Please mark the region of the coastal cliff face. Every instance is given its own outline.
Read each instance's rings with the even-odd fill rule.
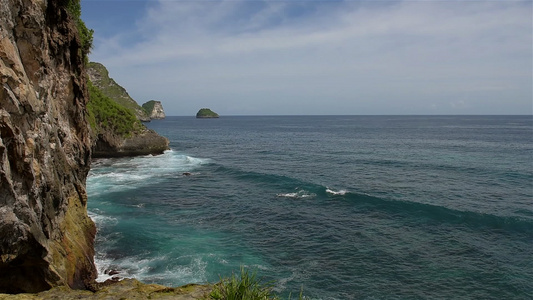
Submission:
[[[150,118],[151,119],[163,119],[166,117],[165,114],[161,101],[150,100],[142,105],[142,106],[145,110]]]
[[[125,89],[113,80],[109,78],[107,69],[102,64],[91,62],[88,68],[88,74],[91,80],[89,110],[94,117],[94,122],[93,126],[95,137],[95,141],[93,146],[92,157],[98,158],[134,156],[151,154],[154,155],[160,154],[169,149],[169,143],[168,139],[157,134],[155,131],[147,129],[140,121],[150,120],[144,109],[137,104],[127,93]],[[138,110],[142,110],[144,115],[143,119],[139,118]],[[110,114],[111,111],[116,113]]]
[[[0,101],[0,292],[38,292],[54,286],[67,285],[73,288],[87,288],[97,275],[93,262],[95,226],[87,215],[85,182],[90,165],[91,144],[89,128],[86,119],[87,88],[80,41],[75,24],[63,6],[68,1],[24,0],[0,0],[0,74],[1,78]]]
[[[94,62],[89,62],[87,69],[87,73],[91,82],[105,94],[119,104],[131,110],[139,120],[147,122],[150,121],[150,117],[146,113],[144,109],[127,93],[126,89],[121,86],[113,79],[109,77],[109,73],[105,66],[100,63]]]

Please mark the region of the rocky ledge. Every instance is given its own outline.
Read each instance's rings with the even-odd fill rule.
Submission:
[[[57,287],[47,291],[36,294],[20,294],[14,295],[0,294],[0,300],[28,300],[69,299],[85,299],[89,300],[104,299],[162,299],[185,300],[207,299],[212,289],[212,285],[198,285],[192,284],[174,288],[153,284],[144,284],[134,279],[124,279],[122,281],[106,284],[95,292],[84,290],[75,290],[65,287]]]
[[[107,135],[104,133],[99,136],[93,149],[92,158],[121,157],[145,155],[158,155],[169,149],[169,143],[168,139],[159,135],[153,130],[146,129],[142,132],[129,137],[124,138],[111,135]]]

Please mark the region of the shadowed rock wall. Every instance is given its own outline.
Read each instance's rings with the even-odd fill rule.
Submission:
[[[9,293],[42,291],[54,286],[65,285],[75,288],[85,288],[95,280],[96,272],[93,262],[95,226],[87,215],[85,182],[90,165],[90,135],[85,110],[88,99],[85,74],[76,27],[63,5],[68,1],[24,0],[0,0],[0,74],[1,78],[0,95],[0,291]]]

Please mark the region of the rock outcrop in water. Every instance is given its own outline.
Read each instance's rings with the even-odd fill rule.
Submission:
[[[219,115],[210,109],[208,108],[203,108],[199,110],[196,115],[196,118],[219,118]]]
[[[169,149],[169,140],[159,135],[153,130],[146,129],[127,138],[116,135],[111,132],[104,132],[99,135],[96,143],[93,148],[93,153],[92,157],[97,158],[122,157],[132,156],[147,155],[151,154],[154,155],[162,154],[164,151]]]
[[[37,292],[61,285],[65,285],[75,288],[87,288],[97,275],[93,262],[95,226],[87,215],[85,181],[90,166],[91,142],[89,128],[86,118],[86,105],[88,98],[81,43],[76,26],[65,7],[67,1],[38,1],[0,0],[0,73],[1,77],[0,98],[0,292]]]
[[[143,108],[147,113],[150,119],[163,119],[166,117],[165,114],[161,101],[150,100],[142,105]]]

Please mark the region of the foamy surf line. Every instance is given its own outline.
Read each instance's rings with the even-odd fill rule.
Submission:
[[[149,184],[153,184],[156,179],[167,178],[184,174],[191,175],[193,171],[203,165],[211,162],[211,159],[198,158],[170,150],[161,155],[114,159],[109,159],[102,161],[93,168],[91,170],[87,179],[89,196],[103,195],[106,190],[111,190],[116,191],[132,189]]]
[[[307,198],[311,198],[316,196],[316,194],[309,192],[305,190],[300,190],[296,192],[284,193],[280,193],[276,194],[277,197],[292,198],[296,199]]]
[[[344,195],[348,192],[347,190],[343,190],[335,191],[329,188],[326,188],[326,192],[333,195]]]

